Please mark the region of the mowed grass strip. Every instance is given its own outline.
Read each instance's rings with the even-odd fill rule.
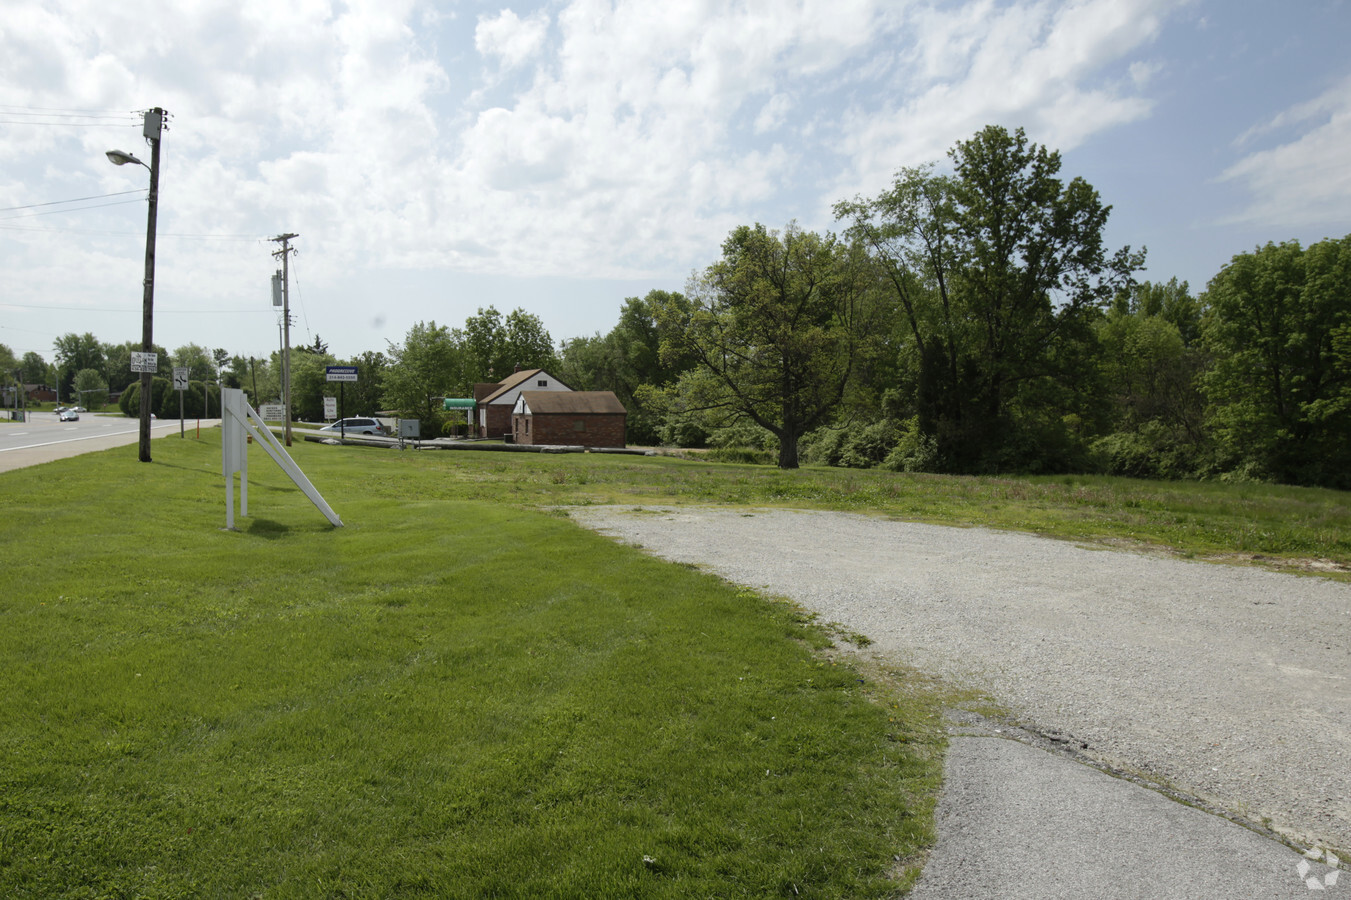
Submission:
[[[218,437],[156,439],[151,465],[127,447],[0,475],[0,672],[0,897],[493,897],[888,896],[915,875],[912,867],[893,880],[894,859],[914,860],[931,838],[932,804],[940,772],[937,697],[929,691],[885,693],[823,653],[828,638],[795,609],[597,537],[555,515],[530,509],[541,483],[556,485],[557,459],[377,451],[298,444],[291,451],[347,524],[333,530],[258,449],[251,450],[250,516],[226,533]]]

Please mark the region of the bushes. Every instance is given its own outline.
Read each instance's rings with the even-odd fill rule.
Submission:
[[[220,417],[220,398],[218,388],[214,385],[205,385],[201,382],[191,382],[183,398],[183,418],[204,418],[208,413],[203,391],[210,391],[210,411]],[[159,419],[179,419],[180,412],[178,392],[174,390],[169,379],[152,378],[151,411]],[[125,416],[134,418],[139,416],[140,406],[140,382],[136,381],[126,389],[119,400],[118,407]]]
[[[902,442],[907,433],[903,426],[892,420],[883,420],[868,425],[821,428],[804,437],[800,448],[801,458],[811,463],[850,468],[872,468],[881,465]],[[914,427],[912,420],[905,425]]]
[[[1137,430],[1116,432],[1097,439],[1091,446],[1094,469],[1104,474],[1143,478],[1186,479],[1210,474],[1210,467],[1202,457],[1202,448],[1181,440],[1160,422],[1151,421],[1142,424]]]

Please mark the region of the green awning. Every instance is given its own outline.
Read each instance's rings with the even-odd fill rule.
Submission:
[[[471,409],[475,407],[476,401],[472,399],[443,398],[443,409],[447,410],[458,409]]]

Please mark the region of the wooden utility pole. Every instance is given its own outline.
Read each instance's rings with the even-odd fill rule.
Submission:
[[[299,236],[294,233],[287,233],[275,237],[270,240],[282,243],[282,249],[273,253],[273,257],[280,257],[282,261],[283,328],[284,334],[281,363],[282,373],[283,404],[285,408],[284,427],[284,441],[286,446],[292,446],[291,393],[289,328],[290,324],[289,309],[289,256],[294,251],[289,248],[289,241]]]

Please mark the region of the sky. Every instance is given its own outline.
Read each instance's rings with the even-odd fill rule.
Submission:
[[[1351,1],[1343,0],[979,0],[949,3],[902,0],[567,0],[516,4],[412,0],[118,0],[0,0],[0,344],[52,360],[58,335],[92,332],[102,342],[140,341],[149,171],[111,164],[104,153],[116,148],[150,161],[142,114],[155,106],[169,113],[160,153],[153,340],[171,351],[188,343],[261,357],[279,347],[279,317],[270,300],[276,235],[290,233],[291,344],[325,343],[340,359],[391,348],[419,321],[455,327],[487,306],[536,314],[556,341],[610,331],[626,297],[684,288],[689,275],[717,261],[723,239],[739,224],[838,232],[833,204],[886,190],[901,167],[948,163],[947,150],[989,124],[1025,129],[1030,139],[1062,153],[1062,177],[1084,176],[1112,207],[1107,243],[1148,249],[1146,280],[1185,279],[1196,293],[1234,256],[1269,242],[1311,242],[1351,234]]]

